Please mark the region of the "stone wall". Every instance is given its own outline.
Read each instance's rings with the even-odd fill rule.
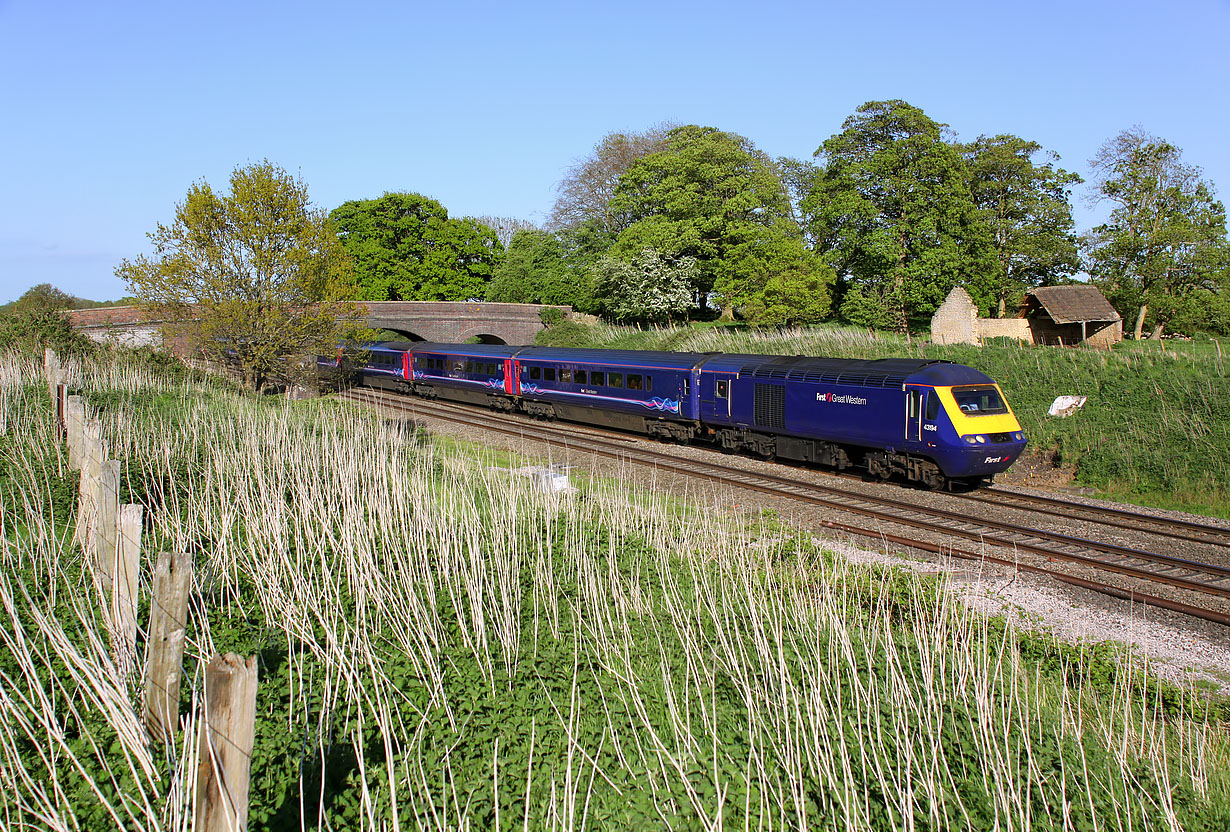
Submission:
[[[1011,338],[1028,343],[1034,342],[1034,336],[1028,319],[1022,318],[998,318],[994,319],[977,319],[978,334],[982,340],[999,337]]]
[[[943,304],[937,310],[932,319],[931,330],[932,341],[937,344],[979,343],[979,330],[978,309],[964,289],[958,287],[953,289]]]

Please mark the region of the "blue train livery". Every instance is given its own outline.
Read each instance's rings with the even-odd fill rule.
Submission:
[[[1019,424],[996,382],[976,369],[950,362],[906,359],[852,360],[814,357],[663,352],[404,342],[386,342],[365,348],[366,362],[357,368],[363,384],[434,398],[444,398],[547,419],[563,419],[639,432],[665,440],[706,442],[726,450],[859,470],[874,478],[898,477],[934,488],[980,485],[1010,466],[1027,444]],[[340,359],[322,362],[336,367]]]

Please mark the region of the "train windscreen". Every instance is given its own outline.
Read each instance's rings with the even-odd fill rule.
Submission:
[[[952,394],[959,408],[965,415],[972,416],[1000,414],[1009,412],[996,387],[990,386],[952,388]]]

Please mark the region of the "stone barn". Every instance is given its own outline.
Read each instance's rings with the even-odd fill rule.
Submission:
[[[1020,316],[1028,320],[1034,343],[1042,344],[1069,345],[1083,344],[1089,346],[1107,348],[1123,340],[1123,322],[1119,314],[1094,285],[1070,285],[1038,288],[1028,293],[1022,303]]]
[[[966,291],[960,287],[954,288],[932,318],[932,341],[938,344],[970,343],[979,344],[988,338],[1005,337],[1025,342],[1046,345],[1083,345],[1106,348],[1122,340],[1122,319],[1096,287],[1084,285],[1039,288],[1029,292],[1022,303],[1017,317],[996,319],[979,318],[976,306]]]

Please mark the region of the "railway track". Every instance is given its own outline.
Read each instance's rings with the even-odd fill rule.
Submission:
[[[824,525],[838,530],[937,553],[990,562],[1051,576],[1068,583],[1150,604],[1230,626],[1230,568],[998,520],[972,517],[965,513],[912,503],[906,500],[851,492],[847,489],[678,456],[645,447],[627,436],[588,428],[512,421],[472,407],[405,397],[361,387],[343,394],[346,398],[399,411],[426,415],[525,439],[529,427],[533,438],[556,441],[574,450],[643,465],[677,474],[818,506],[876,522],[931,533],[949,541],[955,538],[979,544],[979,552],[962,551],[945,544],[935,544],[860,524],[827,521]],[[1167,598],[1021,561],[1022,553],[1050,562],[1061,562],[1096,573],[1114,573],[1130,580],[1169,587],[1187,596],[1186,601]],[[996,491],[993,499],[982,501],[1020,509],[1024,501],[998,498],[1019,496],[1014,492]],[[1059,507],[1042,498],[1043,513],[1064,516]],[[1007,550],[1009,557],[989,555],[986,546]],[[1131,518],[1105,517],[1113,525],[1132,523]],[[1216,527],[1201,527],[1187,531],[1197,535]],[[1139,515],[1155,522],[1161,518]],[[1202,543],[1227,544],[1203,539]],[[1179,530],[1167,536],[1179,537]]]

